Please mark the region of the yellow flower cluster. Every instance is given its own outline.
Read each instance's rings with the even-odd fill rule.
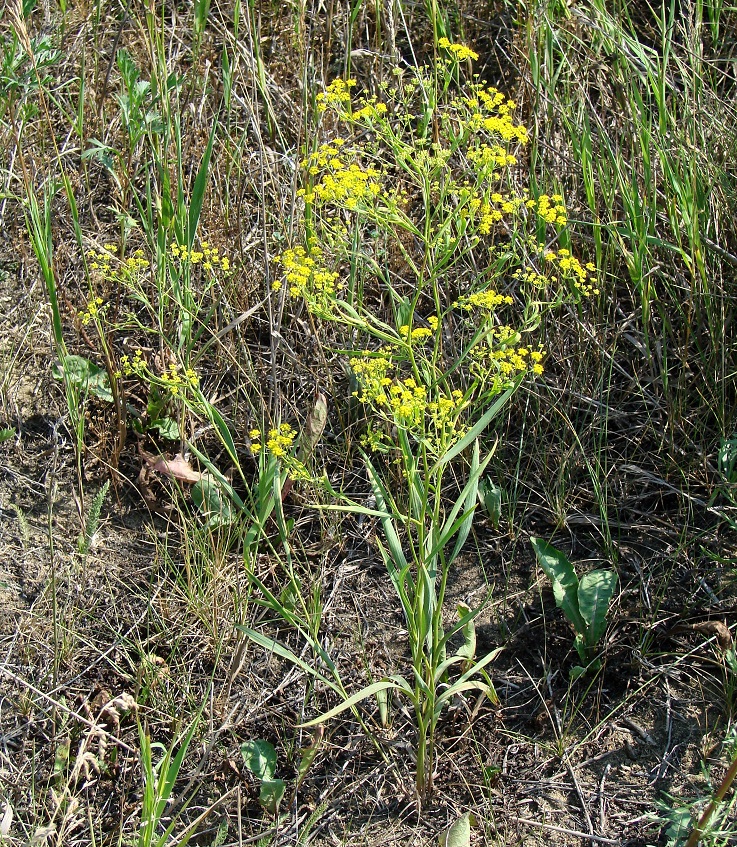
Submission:
[[[438,436],[446,436],[450,434],[455,439],[464,435],[467,428],[458,424],[458,416],[465,405],[463,393],[457,389],[452,392],[450,397],[441,396],[436,402],[429,403],[427,409],[429,418]]]
[[[187,262],[193,265],[201,264],[204,270],[209,271],[218,268],[226,273],[230,271],[230,262],[228,256],[220,256],[218,247],[211,248],[207,241],[201,242],[201,250],[190,249],[185,245],[180,245],[176,243],[172,243],[169,248],[172,255],[176,259],[182,262]]]
[[[307,169],[308,174],[313,175],[319,174],[322,169],[326,168],[331,161],[335,160],[339,161],[341,150],[345,143],[345,139],[337,138],[331,142],[322,144],[318,149],[305,158],[300,163],[300,167]]]
[[[512,275],[518,279],[543,290],[550,283],[555,284],[562,280],[569,283],[577,295],[588,297],[599,294],[598,279],[596,266],[590,262],[583,264],[565,248],[561,248],[557,251],[553,250],[544,250],[540,244],[533,244],[533,248],[538,252],[545,264],[544,273],[534,269],[518,270]],[[552,272],[557,268],[560,273],[560,277]]]
[[[121,356],[120,362],[120,366],[115,375],[117,378],[121,378],[122,376],[141,375],[145,368],[145,361],[141,350],[136,348],[132,361],[127,354]]]
[[[460,217],[476,222],[479,234],[488,235],[495,224],[503,220],[504,216],[517,213],[526,201],[523,197],[512,195],[503,195],[497,192],[493,193],[486,199],[473,193],[467,185],[460,190],[459,198],[461,205],[459,212]]]
[[[472,349],[472,358],[471,373],[484,384],[491,382],[495,390],[507,387],[515,377],[529,372],[535,375],[541,375],[544,370],[542,363],[544,355],[541,350],[533,350],[519,345],[520,335],[508,326],[500,326],[490,331],[483,343]]]
[[[476,165],[477,169],[486,171],[493,168],[511,166],[517,164],[517,158],[500,145],[493,145],[483,144],[480,146],[469,150],[467,154],[468,160]]]
[[[322,263],[323,252],[320,247],[313,245],[306,249],[301,246],[288,249],[275,259],[276,263],[282,266],[285,279],[289,287],[290,294],[294,297],[302,297],[311,303],[327,306],[336,294],[336,282],[339,276],[337,272],[328,270]],[[272,283],[272,290],[279,291],[283,282],[277,279]]]
[[[266,449],[273,457],[278,458],[284,457],[292,447],[297,435],[296,431],[288,424],[284,423],[277,428],[270,429],[264,436],[259,429],[252,430],[249,434],[251,441],[251,448],[253,453],[257,453],[261,451],[262,447],[262,442],[265,440]]]
[[[375,96],[367,100],[363,101],[363,105],[352,113],[352,119],[357,122],[365,122],[369,123],[387,114],[388,109],[385,103],[377,101]]]
[[[441,37],[438,41],[438,47],[451,53],[452,58],[457,62],[461,62],[469,59],[478,60],[478,54],[465,45],[450,42],[447,37]]]
[[[429,327],[418,327],[410,330],[409,324],[400,326],[398,331],[401,338],[406,341],[421,343],[431,338],[437,331],[439,323],[439,319],[435,316],[431,316],[427,320]]]
[[[583,265],[577,258],[572,256],[569,250],[562,248],[557,251],[547,251],[544,256],[547,262],[557,263],[564,279],[572,283],[577,292],[584,296],[599,295],[596,266],[590,262]]]
[[[548,223],[563,226],[567,223],[567,211],[561,195],[557,194],[550,196],[544,194],[536,199],[530,199],[525,202],[528,209],[536,210],[538,216]]]
[[[390,358],[391,348],[384,347],[380,350],[378,355],[373,355],[370,350],[365,351],[362,358],[351,363],[351,368],[359,383],[361,390],[353,392],[353,396],[357,397],[360,402],[366,404],[373,403],[383,406],[386,402],[385,390],[392,382],[388,375],[393,368],[393,364]]]
[[[168,368],[158,377],[163,387],[173,396],[177,396],[189,387],[196,387],[199,383],[199,379],[196,373],[193,369],[187,368],[182,374],[177,363],[171,363]]]
[[[427,404],[427,391],[425,386],[418,384],[414,378],[409,377],[401,381],[392,382],[388,390],[388,404],[396,424],[410,430],[417,429],[424,421]]]
[[[364,167],[356,161],[348,162],[341,159],[337,151],[329,160],[325,156],[325,152],[322,148],[318,156],[308,164],[308,173],[314,176],[323,170],[319,181],[310,189],[302,189],[297,193],[304,198],[306,203],[331,204],[342,206],[349,210],[355,210],[361,202],[371,201],[381,193],[382,187],[378,179],[380,172],[371,166]]]
[[[336,108],[339,111],[345,111],[345,106],[349,107],[351,98],[350,89],[356,86],[356,79],[350,79],[345,80],[338,78],[328,85],[326,92],[317,94],[317,107],[320,112],[324,112],[330,107]]]
[[[466,404],[461,390],[455,390],[448,396],[440,395],[434,400],[429,397],[427,387],[412,377],[392,379],[389,374],[393,367],[387,348],[383,348],[379,355],[372,356],[367,350],[361,359],[350,364],[362,390],[354,392],[359,401],[374,408],[386,426],[395,425],[411,433],[416,437],[423,438],[429,449],[440,454],[465,433],[466,428],[459,423],[458,416]],[[373,451],[385,450],[388,445],[386,430],[370,427],[362,440],[363,444]]]
[[[477,292],[460,298],[453,306],[469,311],[476,308],[491,312],[495,311],[500,306],[513,304],[513,300],[511,296],[500,294],[493,289],[489,288],[484,291]]]
[[[525,126],[513,124],[512,114],[517,104],[512,100],[506,100],[503,94],[493,87],[485,88],[482,83],[477,83],[470,86],[471,96],[458,101],[458,105],[464,105],[471,110],[471,115],[464,125],[472,132],[478,132],[484,130],[488,133],[499,137],[506,142],[517,142],[524,145],[528,142],[528,134]]]
[[[86,306],[86,308],[78,313],[82,325],[87,326],[90,322],[92,320],[98,317],[100,313],[100,309],[103,305],[104,300],[100,297],[91,297]]]
[[[138,249],[130,256],[120,262],[117,256],[118,246],[113,243],[108,243],[103,246],[103,251],[88,250],[86,255],[89,261],[89,269],[103,279],[113,282],[124,282],[129,279],[131,275],[140,272],[149,267],[149,263],[144,257],[143,251]]]

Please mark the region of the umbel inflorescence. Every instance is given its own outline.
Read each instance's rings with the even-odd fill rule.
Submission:
[[[355,79],[335,79],[316,99],[326,135],[301,160],[302,240],[276,257],[278,272],[272,289],[303,302],[314,317],[349,327],[355,352],[351,354],[352,395],[372,414],[365,443],[375,450],[387,447],[387,434],[396,426],[440,452],[462,437],[473,411],[526,377],[543,373],[544,352],[531,336],[542,308],[568,298],[577,301],[599,292],[595,266],[578,261],[560,242],[569,222],[561,194],[531,195],[524,184],[522,161],[529,134],[514,118],[516,103],[476,78],[462,83],[460,65],[478,57],[469,47],[439,39],[439,57],[431,67],[397,69],[376,95],[359,94]],[[390,301],[393,321],[376,304]],[[367,286],[375,292],[372,302],[366,297]]]

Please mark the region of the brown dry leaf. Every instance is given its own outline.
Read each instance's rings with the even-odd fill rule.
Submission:
[[[151,469],[163,474],[187,483],[196,483],[202,480],[202,473],[193,470],[188,461],[179,453],[172,459],[168,459],[163,456],[154,457],[142,451],[140,452]]]
[[[725,651],[731,648],[733,641],[731,633],[726,624],[720,621],[707,621],[690,625],[691,629],[709,637],[715,636],[719,647]]]
[[[312,455],[326,426],[328,413],[327,399],[323,393],[317,392],[314,403],[308,414],[301,437],[298,455],[299,460],[305,463]]]

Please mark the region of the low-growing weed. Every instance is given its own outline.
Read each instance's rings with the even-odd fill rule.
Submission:
[[[582,664],[573,668],[571,672],[573,676],[579,676],[587,671],[600,669],[601,662],[596,655],[598,645],[606,629],[608,611],[617,583],[617,574],[610,570],[597,570],[587,573],[579,580],[571,563],[564,554],[542,539],[532,537],[530,540],[540,566],[551,581],[556,602],[576,631],[574,645]]]

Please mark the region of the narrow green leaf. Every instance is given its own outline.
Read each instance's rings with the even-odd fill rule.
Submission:
[[[385,689],[405,690],[402,685],[393,678],[387,678],[365,687],[353,695],[343,700],[344,701],[334,708],[312,720],[299,725],[301,727],[308,727],[323,723],[352,707],[361,701],[376,694]]]
[[[403,568],[407,563],[391,514],[387,508],[386,502],[389,496],[379,478],[369,459],[365,456],[365,461],[369,475],[373,493],[377,503],[378,509],[382,512],[381,522],[389,551],[397,567]]]
[[[285,659],[322,682],[342,696],[342,693],[336,684],[327,678],[296,655],[278,642],[256,631],[244,626],[238,625],[236,628],[241,631],[257,644],[262,647],[280,657]]]
[[[187,225],[187,246],[191,249],[194,242],[197,226],[202,208],[215,136],[218,125],[217,119],[214,119],[208,142],[194,184],[190,201]]]
[[[458,531],[453,549],[447,560],[448,565],[453,562],[460,552],[469,535],[473,522],[477,501],[479,479],[492,457],[492,452],[487,456],[482,464],[479,460],[479,442],[477,438],[474,442],[469,478],[453,510],[462,503],[465,516]]]
[[[517,380],[515,384],[502,393],[499,397],[489,408],[474,426],[467,432],[465,436],[437,461],[430,473],[431,477],[464,450],[480,436],[516,391],[521,381]]]

